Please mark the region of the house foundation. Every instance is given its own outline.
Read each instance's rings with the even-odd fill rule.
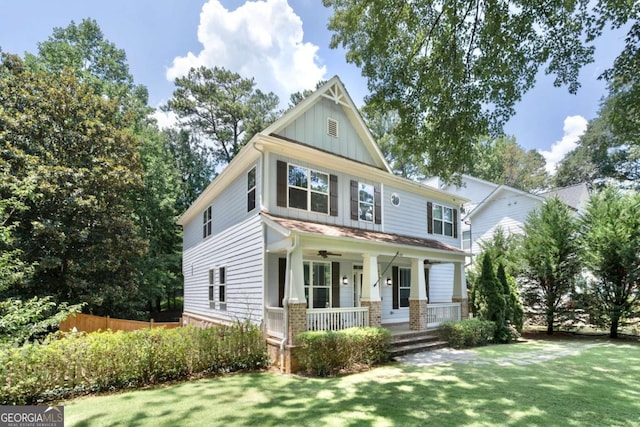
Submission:
[[[361,301],[361,307],[368,307],[369,319],[369,327],[380,327],[382,324],[382,301]]]

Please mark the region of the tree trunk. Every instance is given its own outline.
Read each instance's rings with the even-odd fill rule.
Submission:
[[[616,316],[612,318],[610,332],[610,338],[617,338],[618,336],[619,317],[617,316]]]
[[[554,317],[553,312],[549,312],[551,313],[547,313],[546,319],[547,323],[547,335],[552,335],[553,333],[553,323]]]

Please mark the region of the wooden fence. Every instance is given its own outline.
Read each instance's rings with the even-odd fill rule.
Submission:
[[[77,331],[93,332],[99,330],[105,330],[109,329],[113,331],[123,330],[124,331],[129,331],[151,327],[155,327],[176,328],[181,326],[181,322],[154,322],[153,319],[149,322],[111,318],[110,316],[104,317],[84,314],[80,314],[71,315],[59,325],[60,331],[70,331],[75,327]]]

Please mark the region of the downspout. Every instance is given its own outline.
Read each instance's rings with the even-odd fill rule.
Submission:
[[[295,235],[291,246],[287,249],[286,264],[286,271],[283,303],[284,311],[284,326],[283,337],[280,343],[280,370],[283,371],[284,367],[284,350],[288,340],[288,332],[289,326],[288,324],[289,310],[288,306],[289,300],[291,276],[291,254],[299,244],[299,236]]]

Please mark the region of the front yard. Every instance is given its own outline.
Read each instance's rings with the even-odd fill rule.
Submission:
[[[76,399],[65,403],[66,426],[155,426],[320,425],[352,426],[359,425],[384,426],[388,425],[479,426],[511,425],[598,426],[640,426],[640,344],[636,342],[612,342],[604,340],[557,339],[549,341],[536,340],[510,345],[497,345],[473,349],[473,359],[430,366],[419,366],[395,363],[366,372],[345,377],[321,379],[265,373],[236,374],[117,394]]]

